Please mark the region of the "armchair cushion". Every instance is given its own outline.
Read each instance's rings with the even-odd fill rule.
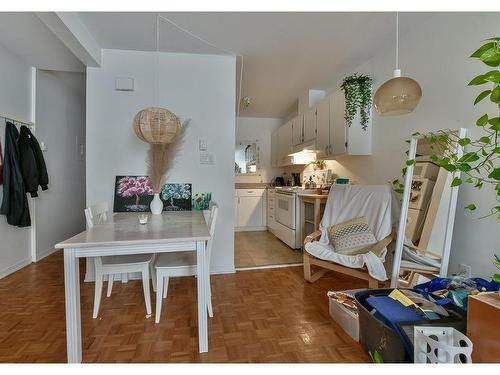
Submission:
[[[352,219],[345,222],[329,226],[328,230],[330,242],[337,253],[348,255],[353,255],[365,253],[369,251],[368,246],[377,243],[377,241],[371,229],[368,224],[367,218],[364,216]]]

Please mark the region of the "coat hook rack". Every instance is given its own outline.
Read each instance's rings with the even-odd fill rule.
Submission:
[[[10,121],[16,125],[22,124],[20,125],[26,125],[30,130],[34,130],[35,124],[32,122],[23,121],[8,115],[0,113],[0,118],[2,118],[6,121]]]

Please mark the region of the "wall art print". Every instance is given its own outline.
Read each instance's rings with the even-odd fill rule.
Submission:
[[[166,183],[162,188],[160,193],[160,197],[164,203],[164,211],[191,211],[191,184],[183,183]]]
[[[115,185],[114,203],[113,212],[146,212],[150,211],[150,204],[153,198],[153,189],[150,181],[147,176],[116,176]]]
[[[201,193],[197,192],[199,193],[194,193],[192,196],[192,209],[195,210],[208,210],[210,207],[211,195],[213,194],[210,192]]]

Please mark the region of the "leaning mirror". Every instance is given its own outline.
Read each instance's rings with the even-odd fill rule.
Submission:
[[[257,141],[241,141],[236,143],[235,150],[235,174],[240,175],[256,174],[259,167],[259,149]]]

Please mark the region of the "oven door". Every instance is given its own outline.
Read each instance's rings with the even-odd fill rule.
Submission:
[[[296,211],[295,198],[296,200],[295,194],[286,194],[277,192],[275,195],[275,220],[281,224],[289,228],[294,230],[296,229],[295,216]]]

